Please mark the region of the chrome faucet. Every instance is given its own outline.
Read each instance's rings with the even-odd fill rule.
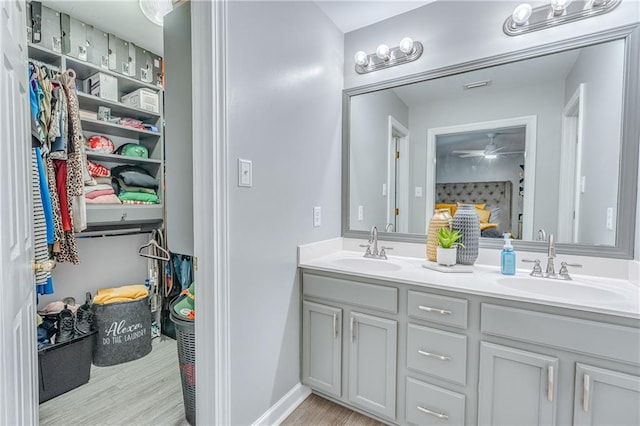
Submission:
[[[367,249],[364,255],[365,258],[382,259],[387,259],[386,250],[392,250],[392,247],[387,247],[381,246],[379,251],[378,248],[378,231],[376,225],[371,228],[368,244],[362,244],[359,246]]]
[[[540,264],[540,260],[537,259],[533,260],[523,259],[522,262],[534,263],[534,267],[530,275],[536,277],[540,277],[563,280],[571,280],[567,267],[583,267],[579,264],[570,264],[566,262],[561,262],[561,267],[558,273],[555,272],[554,260],[556,257],[556,251],[553,234],[549,234],[547,253],[547,263],[546,270],[543,274]],[[541,230],[544,236],[544,231],[540,229],[539,235]]]
[[[554,260],[556,257],[556,253],[554,241],[553,234],[549,234],[548,243],[548,249],[547,254],[548,258],[547,261],[547,265],[545,275],[548,278],[556,278],[555,268],[554,264]]]
[[[394,224],[392,223],[387,223],[386,228],[385,226],[385,231],[388,232],[395,232],[394,229]]]
[[[540,228],[537,232],[537,241],[545,241],[547,240],[546,233],[544,229]]]

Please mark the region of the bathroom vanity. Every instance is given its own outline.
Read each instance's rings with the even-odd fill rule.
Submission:
[[[300,262],[302,287],[302,382],[321,395],[388,423],[421,425],[502,424],[555,425],[621,425],[640,424],[640,295],[638,287],[626,281],[584,278],[563,282],[531,277],[522,270],[513,278],[505,279],[495,267],[474,267],[474,273],[447,274],[425,269],[421,265],[423,259],[395,257],[385,260],[362,259],[362,253],[342,251]]]

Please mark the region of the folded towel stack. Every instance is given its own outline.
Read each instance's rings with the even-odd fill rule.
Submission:
[[[157,195],[158,184],[154,177],[149,174],[146,170],[138,166],[124,165],[115,167],[111,169],[111,174],[113,178],[113,185],[120,201],[125,204],[156,204],[160,201]]]
[[[130,301],[141,299],[148,296],[148,289],[143,285],[128,285],[126,286],[111,288],[99,289],[93,301],[94,304],[106,304]]]

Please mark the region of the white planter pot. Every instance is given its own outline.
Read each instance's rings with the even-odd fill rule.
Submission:
[[[443,248],[439,246],[437,248],[437,263],[441,265],[448,266],[452,266],[456,264],[457,247],[449,248]]]

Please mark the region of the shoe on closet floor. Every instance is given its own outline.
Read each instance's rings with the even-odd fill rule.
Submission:
[[[90,293],[87,293],[87,298],[84,304],[78,307],[76,311],[76,317],[75,330],[78,335],[86,334],[93,330],[94,318],[94,313],[91,308],[91,297]]]
[[[67,308],[67,305],[65,305],[64,309],[60,312],[59,317],[58,333],[56,339],[56,343],[62,343],[71,340],[75,337],[75,317],[72,311]]]

